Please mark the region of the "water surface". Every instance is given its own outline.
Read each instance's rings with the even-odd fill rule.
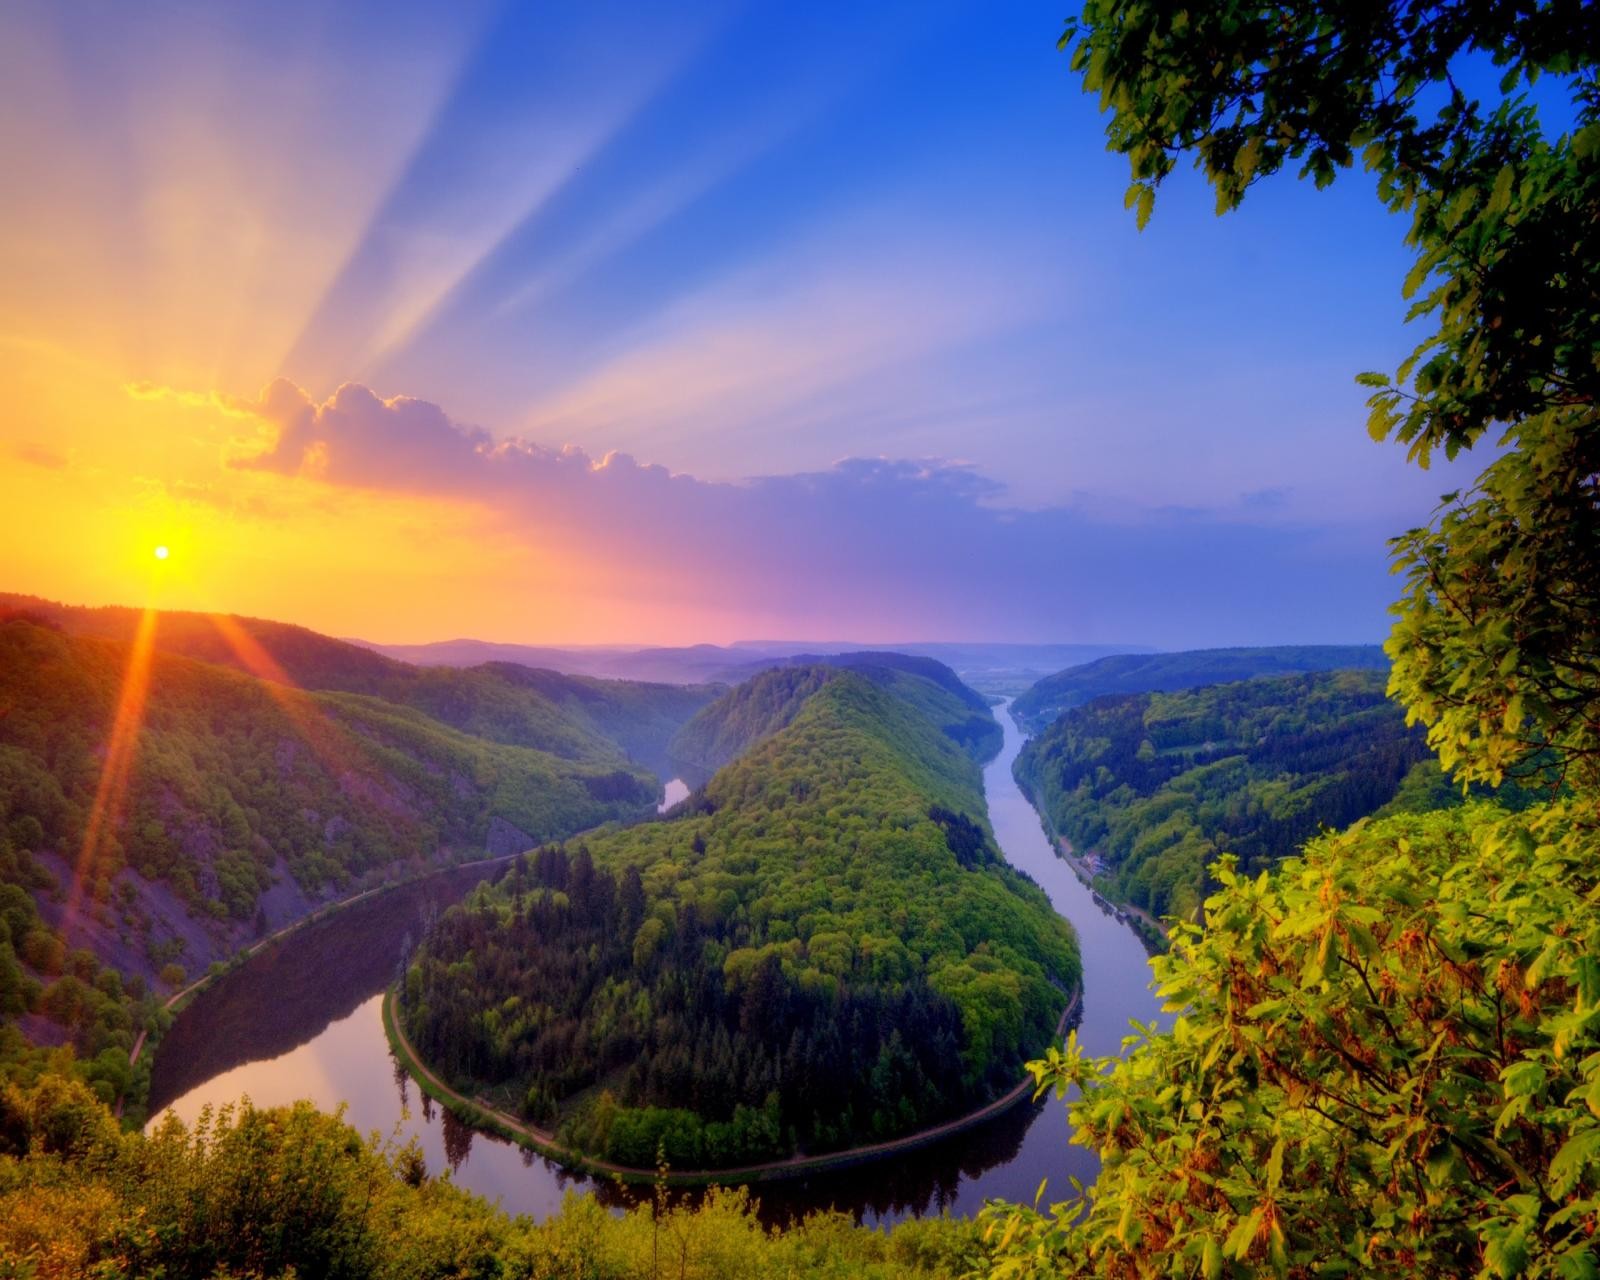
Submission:
[[[542,1217],[556,1210],[568,1189],[588,1187],[613,1203],[638,1194],[567,1171],[528,1150],[469,1129],[425,1098],[393,1060],[381,1025],[380,998],[429,919],[484,875],[481,869],[446,873],[365,901],[284,941],[207,988],[176,1020],[155,1058],[150,1101],[152,1114],[168,1109],[191,1123],[202,1108],[248,1096],[258,1105],[276,1105],[307,1097],[328,1111],[343,1106],[347,1120],[362,1129],[421,1143],[430,1171],[452,1170],[455,1181],[516,1211]],[[761,1186],[757,1191],[768,1212],[781,1217],[811,1208],[838,1207],[872,1222],[942,1210],[970,1214],[991,1197],[1031,1201],[1042,1178],[1064,1197],[1069,1174],[1087,1182],[1097,1172],[1094,1153],[1070,1145],[1065,1109],[1054,1100],[1016,1108],[987,1124],[903,1156],[841,1171]],[[998,710],[1005,746],[983,774],[992,825],[1007,860],[1032,877],[1079,932],[1085,985],[1077,1034],[1089,1053],[1117,1053],[1130,1021],[1158,1019],[1143,945],[1128,926],[1100,907],[1064,862],[1054,855],[1036,814],[1013,782],[1011,766],[1023,742],[1005,704]]]
[[[657,807],[657,813],[664,813],[675,805],[688,797],[690,793],[690,787],[683,779],[674,777],[664,783],[664,797]]]

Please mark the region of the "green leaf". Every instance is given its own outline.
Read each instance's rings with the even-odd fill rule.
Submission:
[[[1282,1178],[1285,1149],[1284,1139],[1280,1136],[1273,1146],[1266,1166],[1266,1178],[1269,1191],[1275,1191],[1279,1188]]]
[[[1500,1074],[1506,1097],[1532,1096],[1542,1089],[1548,1077],[1544,1066],[1537,1062],[1524,1060],[1508,1067]]]
[[[1591,1126],[1574,1134],[1566,1140],[1551,1161],[1549,1171],[1553,1188],[1557,1194],[1566,1194],[1577,1182],[1586,1169],[1600,1162],[1600,1127]]]

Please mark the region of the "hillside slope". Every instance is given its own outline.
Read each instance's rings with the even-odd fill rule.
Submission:
[[[834,655],[801,655],[748,680],[703,709],[678,732],[669,749],[675,773],[694,782],[701,781],[759,741],[789,724],[809,697],[837,673],[848,672],[861,676],[913,706],[924,718],[980,763],[995,755],[1003,736],[985,700],[959,680],[953,671],[934,660],[900,654],[865,651]]]
[[[527,855],[508,876],[445,914],[423,945],[403,984],[401,1014],[424,1059],[470,1095],[480,1092],[562,1132],[578,1148],[628,1164],[651,1165],[659,1142],[678,1168],[733,1164],[891,1136],[966,1111],[1017,1081],[1024,1060],[1045,1048],[1079,968],[1074,938],[1042,893],[1004,864],[987,829],[980,774],[974,760],[908,702],[858,674],[806,667],[758,676],[746,705],[800,709],[716,776],[677,816]]]
[[[1017,780],[1053,829],[1098,866],[1107,893],[1155,914],[1190,914],[1203,896],[1207,867],[1222,851],[1238,854],[1243,871],[1254,872],[1292,853],[1323,826],[1344,826],[1390,802],[1413,767],[1429,757],[1422,732],[1405,727],[1403,712],[1384,695],[1385,674],[1375,671],[1341,671],[1236,682],[1177,693],[1144,693],[1102,698],[1067,713],[1025,747],[1014,766]]]
[[[1105,695],[1174,691],[1261,677],[1343,669],[1388,670],[1388,660],[1379,645],[1353,646],[1287,646],[1198,650],[1173,653],[1116,655],[1061,671],[1040,681],[1017,698],[1011,709],[1025,733],[1040,733],[1063,712]]]
[[[157,983],[170,987],[318,903],[400,865],[517,849],[612,819],[650,813],[658,789],[654,775],[617,757],[582,761],[471,737],[411,710],[366,695],[300,692],[231,670],[163,653],[151,655],[143,698],[124,698],[131,648],[116,641],[68,635],[21,619],[0,623],[0,1004],[38,1044],[70,1039],[90,1058],[112,1045],[126,1052],[137,1021],[125,998],[135,978],[141,994]]]
[[[629,758],[657,769],[665,766],[667,742],[684,722],[723,691],[720,687],[614,682],[497,662],[468,667],[415,666],[299,626],[260,619],[165,611],[155,618],[154,648],[309,690],[363,694],[411,708],[471,735],[514,746],[528,747],[576,761],[621,763]],[[118,607],[88,608],[63,605],[26,596],[0,595],[0,617],[19,614],[71,634],[131,642],[140,626],[141,610]]]

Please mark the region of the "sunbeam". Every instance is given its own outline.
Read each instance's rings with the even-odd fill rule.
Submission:
[[[67,935],[103,854],[108,836],[119,825],[149,689],[150,673],[158,615],[154,608],[146,608],[140,617],[129,651],[97,790],[85,825],[84,836],[77,858],[63,918],[63,935]]]
[[[299,686],[265,647],[230,615],[211,613],[208,618],[245,670],[263,681],[263,688],[279,707],[300,739],[335,779],[356,772],[365,762],[365,756],[355,742],[318,704],[313,694]]]
[[[336,382],[364,372],[407,343],[509,235],[564,190],[639,113],[705,38],[705,20],[689,19],[659,26],[647,51],[578,35],[540,15],[535,22],[513,8],[489,28],[462,64],[453,88],[441,98],[400,174],[391,185],[278,365],[314,382]],[[464,132],[474,131],[464,154]]]

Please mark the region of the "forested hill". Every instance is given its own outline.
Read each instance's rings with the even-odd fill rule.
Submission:
[[[1143,693],[1102,698],[1062,715],[1044,734],[1029,741],[1015,764],[1016,779],[1057,833],[1098,864],[1107,894],[1156,914],[1189,915],[1204,895],[1206,868],[1222,851],[1238,854],[1243,870],[1255,871],[1291,853],[1322,828],[1343,826],[1390,803],[1413,767],[1431,760],[1421,730],[1407,729],[1402,710],[1386,698],[1384,672],[1356,670],[1251,680],[1175,693]]]
[[[1006,865],[991,841],[977,763],[911,703],[856,673],[813,668],[770,672],[753,681],[748,700],[779,708],[800,697],[794,716],[720,772],[673,817],[542,850],[441,918],[406,975],[400,1003],[405,1027],[423,1057],[471,1097],[481,1093],[561,1132],[580,1149],[631,1165],[652,1166],[659,1144],[677,1168],[731,1165],[888,1137],[963,1113],[1018,1081],[1024,1061],[1044,1050],[1079,973],[1075,939],[1041,892]]]
[[[20,1018],[31,1039],[48,1042],[70,1037],[89,1058],[115,1045],[125,1060],[136,1014],[123,996],[157,980],[168,990],[254,938],[396,864],[420,864],[439,855],[482,856],[492,831],[507,852],[606,821],[650,812],[659,789],[655,776],[616,757],[582,761],[469,736],[407,708],[362,695],[299,692],[233,670],[159,652],[150,659],[145,697],[122,703],[130,647],[114,640],[74,636],[16,618],[0,624],[0,1013]],[[19,1049],[14,1027],[0,1028],[0,1059]]]
[[[625,757],[662,770],[671,738],[694,713],[724,691],[719,685],[682,686],[570,676],[498,661],[468,668],[415,666],[299,626],[259,619],[183,612],[162,612],[156,617],[153,643],[157,649],[308,689],[370,695],[414,709],[475,737],[549,752],[569,760],[620,763]],[[131,642],[139,626],[141,610],[118,607],[84,608],[24,596],[0,594],[0,614],[30,618],[72,634]]]
[[[677,773],[696,782],[708,776],[765,737],[785,727],[814,692],[837,674],[850,671],[893,693],[916,708],[923,717],[980,763],[992,757],[1001,745],[1002,733],[983,697],[963,684],[953,671],[935,660],[892,653],[857,652],[826,656],[804,656],[742,684],[702,710],[685,725],[671,744],[670,755]]]
[[[1209,649],[1157,654],[1123,654],[1072,667],[1039,681],[1016,699],[1011,711],[1026,733],[1040,733],[1063,712],[1105,695],[1182,690],[1261,677],[1343,669],[1388,670],[1388,660],[1379,645],[1334,646],[1323,645]]]

